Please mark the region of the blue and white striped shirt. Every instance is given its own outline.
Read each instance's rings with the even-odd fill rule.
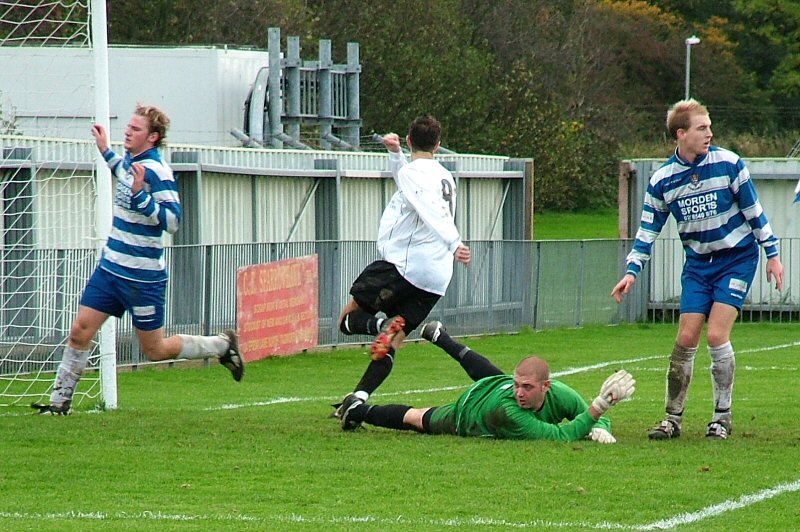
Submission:
[[[100,261],[100,267],[117,276],[140,282],[158,282],[168,279],[163,253],[163,235],[165,231],[173,234],[179,229],[182,213],[177,185],[171,169],[162,159],[156,148],[151,148],[135,157],[127,153],[122,157],[109,149],[104,152],[103,156],[117,180],[114,202],[112,227]],[[143,189],[134,195],[130,194],[133,178],[131,163],[138,163],[145,167],[145,181]]]
[[[751,247],[756,240],[764,249],[768,259],[778,255],[778,242],[763,211],[747,167],[736,153],[712,145],[708,153],[689,163],[679,158],[677,150],[651,177],[645,196],[640,227],[637,232],[633,248],[627,257],[627,273],[637,275],[650,257],[652,245],[671,214],[677,222],[677,230],[688,258],[707,258],[718,252]]]

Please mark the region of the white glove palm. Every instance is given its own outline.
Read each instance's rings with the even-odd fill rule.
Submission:
[[[616,439],[610,432],[603,428],[599,427],[595,427],[590,431],[589,436],[591,440],[603,444],[611,444],[616,443]]]
[[[610,408],[620,402],[632,396],[635,390],[635,381],[631,374],[624,370],[620,370],[608,377],[601,387],[600,393],[591,404],[602,415]]]

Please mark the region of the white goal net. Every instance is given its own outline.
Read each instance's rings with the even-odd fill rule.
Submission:
[[[102,166],[86,162],[97,160],[89,131],[92,121],[108,123],[107,51],[104,2],[95,0],[19,0],[0,2],[0,190],[0,387],[0,406],[28,406],[31,402],[48,401],[54,376],[77,308],[80,293],[96,262],[96,251],[102,239],[106,207],[110,211],[110,180]],[[89,366],[75,394],[73,405],[117,406],[113,371],[113,320],[108,320],[112,328],[104,328],[91,354]]]

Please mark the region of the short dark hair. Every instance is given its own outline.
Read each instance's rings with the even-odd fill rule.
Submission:
[[[441,139],[441,124],[432,116],[426,114],[417,117],[411,124],[409,130],[409,137],[411,145],[413,151],[433,152],[437,145]]]

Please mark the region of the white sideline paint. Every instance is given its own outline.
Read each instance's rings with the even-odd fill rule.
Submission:
[[[728,500],[721,503],[709,506],[696,512],[680,514],[671,518],[654,522],[649,524],[637,527],[638,530],[669,529],[681,525],[692,523],[730,511],[743,508],[759,502],[773,498],[784,493],[800,491],[800,479],[788,483],[780,484],[772,488],[765,489],[754,494],[745,495],[735,500]]]
[[[610,366],[635,363],[655,359],[665,358],[669,355],[652,355],[654,356],[641,357],[637,358],[620,360],[604,362],[596,364],[574,368],[568,368],[564,370],[554,372],[550,372],[552,377],[560,377],[566,375],[570,375],[603,368]]]
[[[696,512],[680,514],[673,517],[644,524],[626,524],[607,522],[594,523],[538,520],[519,522],[483,517],[440,519],[408,518],[401,516],[391,518],[371,516],[311,517],[294,514],[259,517],[239,514],[203,515],[172,514],[155,511],[148,511],[135,513],[119,512],[111,514],[103,512],[84,512],[76,511],[53,513],[0,512],[0,519],[12,519],[36,521],[85,520],[138,520],[223,523],[221,522],[260,522],[305,523],[327,525],[347,523],[364,523],[384,525],[410,525],[444,527],[474,527],[478,526],[510,528],[553,528],[619,530],[669,530],[685,524],[693,523],[731,511],[744,508],[787,493],[800,491],[800,478],[792,482],[782,484],[731,500],[708,506]]]
[[[86,512],[76,511],[44,513],[8,512],[0,512],[0,518],[13,519],[36,520],[141,520],[168,521],[200,521],[227,522],[242,521],[247,522],[262,521],[261,518],[236,514],[220,515],[216,516],[202,515],[171,514],[154,511],[147,511],[131,513],[125,512],[110,513],[102,512]]]
[[[409,519],[402,516],[391,518],[368,516],[355,516],[331,518],[301,516],[296,514],[271,516],[263,518],[239,514],[217,515],[200,515],[170,514],[154,511],[135,513],[120,512],[112,514],[101,512],[79,512],[45,513],[5,512],[0,509],[0,519],[45,520],[137,520],[227,522],[239,521],[250,522],[318,523],[323,524],[358,523],[421,525],[449,527],[479,526],[513,528],[561,528],[617,530],[667,530],[686,524],[693,523],[752,505],[787,493],[800,491],[800,478],[792,482],[782,484],[731,500],[709,506],[697,511],[683,514],[645,524],[631,525],[607,522],[596,523],[534,520],[526,522],[514,522],[501,519],[479,517],[444,519]],[[241,408],[251,406],[266,406],[284,403],[337,400],[341,398],[319,397],[283,397],[260,402],[208,408],[204,410],[221,410]],[[656,355],[630,359],[606,362],[554,372],[553,376],[570,375],[602,368],[612,365],[626,364],[669,357],[667,355]],[[379,396],[405,395],[462,389],[467,386],[450,386],[439,388],[423,389],[381,394]],[[791,343],[737,351],[737,353],[758,353],[800,346],[800,341]]]
[[[800,346],[800,341],[786,344],[781,344],[773,346],[769,346],[760,348],[756,348],[739,350],[735,350],[735,352],[740,353],[753,353],[770,351],[787,348]]]
[[[267,406],[286,403],[299,402],[340,401],[342,397],[281,397],[269,400],[250,403],[232,404],[227,404],[216,407],[208,407],[204,410],[226,410],[250,407]],[[560,371],[551,373],[551,376],[557,377],[579,373],[616,365],[627,364],[655,359],[664,358],[666,355],[655,355],[653,356],[641,357],[623,360],[609,361],[582,367],[570,368]],[[463,385],[401,391],[375,394],[374,397],[383,397],[403,395],[411,395],[463,389],[467,388],[468,384]]]
[[[340,401],[341,397],[281,397],[269,400],[249,403],[227,404],[215,407],[206,407],[206,411],[221,410],[228,410],[241,408],[267,406],[278,404],[300,402]],[[642,357],[610,361],[552,372],[551,376],[556,378],[604,368],[610,366],[616,366],[665,358],[670,355],[651,355]],[[382,393],[375,394],[375,397],[383,397],[403,395],[411,395],[464,389],[469,385],[465,384],[460,386],[453,386]],[[738,354],[764,352],[800,346],[800,342],[791,343],[752,349],[736,350]],[[746,365],[744,369],[753,369]],[[798,368],[790,368],[794,372]],[[663,371],[660,367],[657,371]],[[770,369],[781,369],[774,367]]]
[[[203,410],[209,411],[220,410],[228,410],[249,407],[268,406],[276,404],[299,402],[312,402],[335,401],[339,401],[343,398],[340,396],[330,396],[326,397],[281,397],[269,400],[249,403],[227,404],[215,407],[207,407]],[[452,386],[426,389],[410,390],[395,392],[391,392],[376,394],[374,396],[379,397],[407,395],[464,389],[468,385]]]

